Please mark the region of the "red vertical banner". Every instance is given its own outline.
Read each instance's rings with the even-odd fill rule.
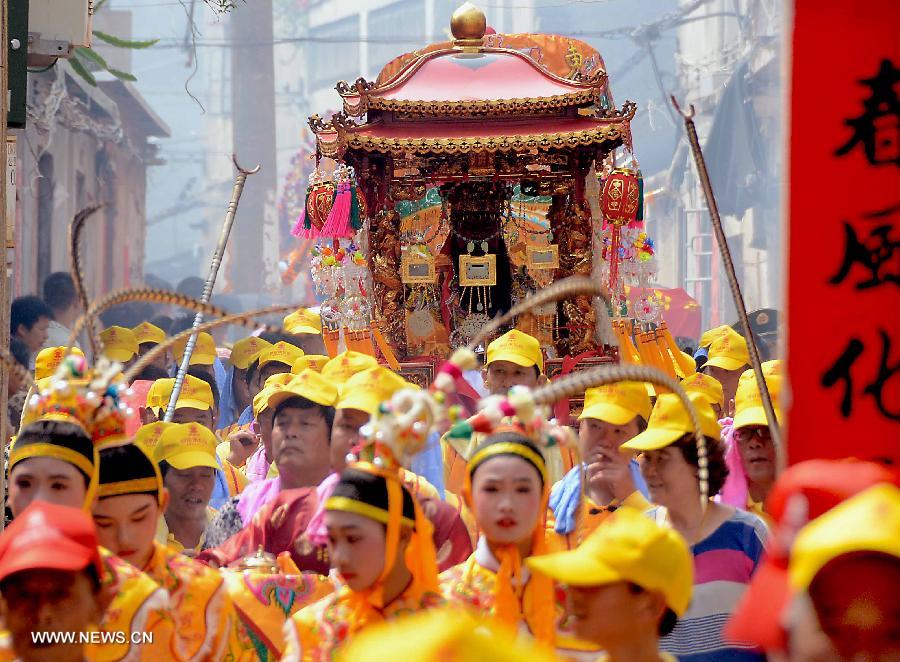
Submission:
[[[786,135],[790,147],[788,297],[788,365],[792,395],[788,418],[788,459],[792,463],[815,457],[856,457],[886,460],[900,466],[900,100],[900,1],[883,0],[855,3],[832,0],[795,0],[791,71],[790,122]]]

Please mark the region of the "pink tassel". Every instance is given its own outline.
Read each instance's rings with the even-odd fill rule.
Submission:
[[[310,223],[310,227],[306,229],[306,210],[304,209],[301,213],[291,233],[293,236],[306,239],[316,239],[320,237],[319,231],[315,226]]]
[[[728,475],[720,495],[719,501],[739,509],[746,510],[748,505],[748,485],[747,478],[733,434],[733,419],[725,418],[720,421],[722,428],[722,437],[726,445],[725,460],[729,470]]]
[[[302,237],[305,230],[304,226],[306,215],[305,207],[301,212],[291,232],[292,236],[297,237]]]
[[[354,235],[350,225],[350,217],[351,193],[349,183],[345,181],[340,183],[336,197],[325,224],[322,229],[321,234],[323,236],[337,238],[350,238]]]

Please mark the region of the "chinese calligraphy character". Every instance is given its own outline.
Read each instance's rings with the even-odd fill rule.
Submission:
[[[853,381],[851,369],[854,363],[863,352],[864,346],[860,340],[852,338],[842,354],[833,365],[823,376],[821,380],[822,386],[829,388],[835,385],[838,380],[844,380],[844,390],[841,402],[841,412],[844,417],[849,417],[852,410]]]
[[[834,152],[838,156],[842,156],[861,143],[867,160],[873,165],[893,164],[900,167],[900,102],[896,88],[900,80],[900,69],[896,68],[890,60],[884,59],[881,63],[878,73],[873,77],[859,81],[871,89],[871,96],[863,102],[864,112],[855,118],[845,120],[845,124],[855,130],[850,140]]]
[[[831,284],[841,284],[849,274],[855,263],[869,272],[869,279],[856,281],[855,288],[862,290],[889,282],[900,285],[900,241],[890,236],[893,226],[889,225],[881,225],[871,230],[865,242],[859,240],[856,230],[845,220],[845,248],[843,262],[836,275],[829,280]]]
[[[900,360],[892,366],[888,366],[888,362],[891,348],[891,339],[883,330],[879,329],[882,343],[882,349],[878,375],[874,382],[864,389],[864,393],[872,395],[876,401],[876,405],[880,412],[886,417],[896,421],[900,421],[900,410],[896,410],[892,411],[888,409],[884,401],[884,390],[886,382],[900,370]]]
[[[852,338],[836,361],[825,373],[820,380],[823,387],[830,388],[840,381],[844,381],[844,388],[840,406],[841,414],[846,418],[851,415],[853,402],[853,381],[852,368],[859,357],[863,354],[865,347],[858,338]],[[863,389],[862,393],[873,396],[877,408],[882,415],[891,420],[900,421],[900,410],[889,409],[886,402],[885,389],[890,379],[900,372],[900,360],[893,365],[888,365],[891,352],[891,339],[883,329],[879,329],[882,347],[878,373],[874,380]]]

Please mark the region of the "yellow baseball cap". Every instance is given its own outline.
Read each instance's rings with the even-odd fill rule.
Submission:
[[[271,392],[267,401],[267,406],[273,409],[286,400],[295,396],[299,396],[323,406],[334,407],[338,397],[337,387],[334,383],[313,370],[308,369],[298,375],[281,388]]]
[[[200,332],[197,338],[190,360],[190,365],[213,365],[217,356],[217,352],[214,339],[208,332]],[[179,364],[182,362],[188,338],[187,337],[173,344],[173,351]]]
[[[219,468],[216,459],[216,450],[217,440],[213,432],[204,426],[195,423],[179,424],[172,423],[163,431],[154,449],[153,459],[157,462],[165,461],[176,469],[183,470],[195,467],[209,467],[215,469]]]
[[[292,367],[292,373],[297,374],[308,368],[316,371],[317,372],[321,372],[324,366],[330,361],[330,357],[323,355],[306,354],[295,361]]]
[[[540,345],[537,339],[516,329],[514,329],[494,340],[488,346],[486,356],[486,365],[502,360],[524,367],[538,366],[539,370],[543,373],[543,357]]]
[[[683,389],[689,393],[696,393],[704,397],[711,404],[717,404],[721,407],[724,407],[724,392],[721,383],[717,380],[709,376],[702,373],[695,373],[681,381],[681,385]]]
[[[685,613],[691,600],[694,570],[693,556],[681,535],[672,528],[661,526],[635,508],[620,508],[612,514],[574,550],[527,558],[526,564],[532,571],[549,576],[561,583],[576,586],[597,586],[620,582],[631,582],[646,590],[662,593],[669,608],[679,616]]]
[[[271,362],[278,362],[284,364],[289,367],[293,365],[295,361],[304,355],[303,350],[284,341],[280,341],[270,347],[262,350],[258,356],[259,368]]]
[[[165,430],[175,424],[162,421],[158,421],[139,428],[134,437],[134,443],[140,446],[152,457],[160,439]]]
[[[646,421],[651,415],[651,403],[644,382],[618,382],[616,383],[587,389],[585,393],[585,402],[584,409],[578,420],[589,419],[596,419],[615,425],[624,425],[639,415]]]
[[[66,347],[59,346],[42,349],[37,355],[35,359],[35,379],[38,380],[54,376],[66,355]],[[72,354],[84,358],[84,354],[78,347],[72,347]]]
[[[279,390],[289,383],[295,376],[290,373],[278,373],[268,377],[261,391],[253,398],[253,406],[254,416],[257,417],[268,407],[268,397],[275,391]]]
[[[272,347],[272,344],[261,338],[254,336],[249,336],[235,342],[232,348],[230,360],[234,367],[245,371],[259,356],[261,352]]]
[[[712,366],[728,370],[737,370],[749,364],[750,360],[746,339],[730,327],[725,327],[723,331],[714,337],[708,351],[708,359],[703,367]]]
[[[191,375],[186,374],[175,407],[176,410],[186,408],[198,409],[204,411],[211,410],[214,406],[214,400],[211,387],[209,383]]]
[[[377,412],[381,403],[389,400],[395,392],[404,388],[414,388],[398,374],[382,366],[378,366],[353,375],[341,388],[335,409],[354,409],[366,412],[371,416]]]
[[[380,662],[391,659],[405,659],[420,662],[518,662],[525,660],[532,662],[551,662],[558,659],[551,649],[541,646],[529,638],[517,637],[515,632],[484,619],[476,621],[472,614],[458,606],[446,606],[425,610],[400,618],[373,624],[362,631],[336,652],[335,662]]]
[[[286,316],[283,321],[283,329],[290,334],[321,334],[322,330],[322,324],[320,314],[305,308],[301,308],[296,311]]]
[[[708,348],[717,337],[724,334],[729,330],[733,330],[729,325],[722,325],[721,326],[710,329],[704,332],[701,337],[698,348]]]
[[[379,365],[377,360],[373,356],[349,350],[336,356],[327,362],[322,369],[321,374],[333,383],[340,385],[344,383],[355,374],[362,371]]]
[[[831,561],[844,555],[860,552],[872,552],[900,558],[900,488],[883,482],[853,496],[807,524],[798,534],[791,550],[789,569],[789,581],[795,589],[806,589],[821,569]]]
[[[138,344],[133,333],[130,329],[119,326],[111,326],[101,332],[100,336],[103,346],[103,354],[108,358],[112,360],[124,363],[132,359],[138,352]]]
[[[686,434],[693,434],[694,430],[687,410],[680,399],[676,394],[669,393],[658,396],[649,420],[647,429],[622,445],[621,448],[642,451],[661,449],[675,442]],[[716,416],[710,405],[704,397],[695,393],[689,393],[688,396],[697,412],[702,434],[717,439],[721,435]]]
[[[754,370],[752,368],[745,371],[740,377],[735,397],[735,412],[733,427],[737,429],[752,425],[767,426],[769,423],[762,404],[762,395],[760,391]],[[775,413],[777,419],[782,420],[779,401],[783,379],[783,365],[781,360],[772,360],[762,364],[763,375],[769,391]]]
[[[148,343],[159,344],[163,343],[166,338],[166,334],[161,328],[145,321],[132,328],[132,331],[136,340],[139,345]]]
[[[152,384],[147,393],[146,407],[152,410],[158,418],[162,411],[167,407],[175,382],[175,378],[164,378],[157,380]]]

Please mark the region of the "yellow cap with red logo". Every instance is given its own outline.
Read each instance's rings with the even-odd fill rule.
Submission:
[[[66,347],[51,347],[41,350],[35,358],[35,379],[39,380],[54,376],[66,355]],[[78,347],[73,347],[71,353],[75,356],[84,357],[84,353]]]
[[[313,370],[308,369],[298,375],[280,389],[273,391],[268,397],[267,406],[273,409],[286,400],[292,397],[298,396],[327,407],[333,407],[337,401],[338,393],[337,388],[334,383]]]
[[[651,403],[643,382],[618,382],[617,383],[586,389],[584,409],[578,420],[591,419],[601,420],[614,425],[624,425],[640,415],[646,422],[651,415]]]
[[[277,373],[267,378],[263,387],[253,399],[253,406],[254,416],[257,417],[268,408],[268,397],[274,392],[283,388],[295,377],[290,373]]]
[[[543,373],[543,357],[540,344],[536,338],[517,329],[513,329],[496,339],[488,345],[486,356],[486,366],[496,361],[508,361],[522,367],[528,367],[537,366]]]
[[[154,459],[157,463],[165,461],[176,469],[183,470],[195,467],[209,467],[218,470],[218,464],[216,458],[216,450],[217,440],[213,432],[198,423],[176,424],[172,423],[163,432],[154,450]]]
[[[622,445],[621,448],[642,451],[661,449],[677,441],[686,434],[693,434],[694,430],[689,414],[681,400],[675,393],[659,395],[649,420],[647,429]],[[704,397],[695,393],[689,393],[688,396],[698,414],[702,435],[719,439],[720,431],[716,416],[710,405]]]
[[[208,332],[199,332],[190,360],[190,365],[213,365],[217,356],[217,352],[214,339]],[[178,363],[182,361],[188,338],[188,337],[173,343],[173,351]]]
[[[711,404],[717,404],[721,407],[724,407],[724,392],[721,383],[717,380],[709,376],[702,373],[695,373],[681,381],[681,385],[684,390],[689,393],[697,393],[704,397]]]
[[[138,344],[160,344],[164,342],[166,338],[166,334],[161,328],[145,321],[131,329]]]
[[[321,374],[332,382],[338,385],[345,383],[351,377],[355,374],[362,371],[379,365],[377,360],[373,357],[369,355],[354,351],[348,350],[336,356],[328,362],[322,369]]]
[[[734,429],[739,429],[750,425],[767,426],[768,422],[762,403],[762,395],[760,391],[754,370],[750,368],[741,375],[735,395],[735,414],[733,424]],[[777,420],[782,420],[779,401],[781,393],[783,378],[783,363],[779,360],[771,360],[762,364],[763,375],[770,395]]]
[[[366,412],[371,416],[375,414],[382,402],[388,401],[396,391],[406,388],[418,389],[418,387],[409,383],[396,373],[382,366],[378,366],[353,375],[341,388],[335,409],[353,409]]]
[[[213,409],[215,403],[210,384],[204,380],[188,374],[184,376],[184,380],[175,407],[176,410],[186,408],[196,409],[204,411]]]
[[[258,356],[259,368],[273,362],[281,363],[290,368],[304,353],[302,349],[283,341],[280,341],[270,347],[262,350]]]
[[[100,336],[103,346],[103,354],[109,359],[123,363],[130,361],[139,351],[138,344],[133,333],[130,329],[119,326],[111,326],[101,332]]]
[[[134,438],[134,443],[140,446],[152,457],[155,449],[162,435],[167,428],[175,424],[162,421],[156,421],[156,422],[145,425],[138,429]]]
[[[743,336],[730,327],[725,327],[720,333],[713,338],[708,350],[708,359],[702,368],[715,367],[731,371],[740,369],[749,364],[750,359],[746,341]]]
[[[295,361],[292,367],[292,373],[297,374],[308,368],[320,373],[325,365],[331,360],[329,356],[322,355],[306,354]]]
[[[301,308],[296,311],[286,316],[283,321],[283,328],[287,333],[296,335],[303,334],[321,334],[322,329],[321,314],[305,308]]]
[[[690,602],[693,588],[694,562],[687,544],[680,534],[670,527],[661,526],[638,510],[626,507],[615,511],[575,549],[542,556],[532,556],[525,561],[531,570],[551,577],[561,583],[574,586],[599,586],[621,582],[633,583],[647,591],[658,592],[663,596],[668,607],[679,616],[684,614]]]
[[[254,336],[250,336],[239,340],[234,343],[231,353],[230,360],[233,366],[238,369],[245,370],[259,357],[260,353],[272,347],[272,344],[261,338]]]

